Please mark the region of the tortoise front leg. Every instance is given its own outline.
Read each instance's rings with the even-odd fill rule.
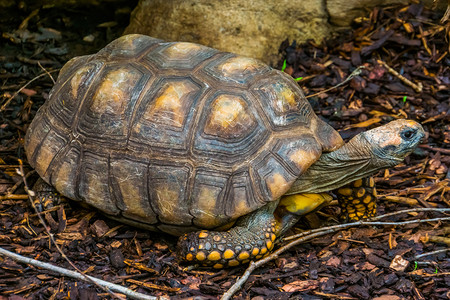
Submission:
[[[247,216],[242,217],[230,230],[223,232],[205,230],[186,234],[179,239],[178,246],[180,257],[184,260],[193,263],[197,263],[204,266],[212,266],[216,268],[231,267],[247,263],[251,260],[257,260],[269,254],[273,247],[276,239],[282,235],[297,222],[300,216],[310,213],[329,203],[332,197],[325,193],[320,193],[316,194],[299,194],[284,196],[278,201],[272,203]]]
[[[338,198],[339,204],[342,210],[342,217],[348,221],[356,221],[358,220],[372,217],[376,215],[376,204],[377,196],[374,181],[372,177],[359,179],[336,190],[334,192]]]
[[[284,196],[282,197],[278,206],[275,211],[275,216],[278,221],[279,225],[279,232],[276,233],[279,235],[284,235],[288,229],[289,229],[297,223],[301,216],[303,216],[318,210],[323,207],[329,204],[332,198],[328,193],[301,193],[299,194],[295,194]]]
[[[275,239],[277,238],[277,222],[274,217],[273,210],[260,209],[251,215],[240,218],[233,228],[223,232],[203,230],[186,234],[180,237],[177,246],[180,257],[185,261],[192,263],[197,263],[203,266],[211,266],[217,269],[228,267],[232,267],[247,263],[251,260],[257,260],[269,254],[273,247]]]

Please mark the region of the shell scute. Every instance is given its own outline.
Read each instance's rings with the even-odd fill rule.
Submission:
[[[148,90],[136,111],[134,123],[130,130],[130,136],[129,141],[138,147],[147,146],[165,149],[179,150],[185,153],[188,149],[189,133],[194,124],[193,120],[200,97],[203,92],[204,87],[200,84],[188,77],[169,77],[162,78],[153,84]]]
[[[189,213],[188,186],[188,181],[191,171],[187,166],[172,165],[168,165],[168,162],[161,162],[159,163],[150,163],[148,170],[148,186],[151,187],[149,191],[152,205],[159,221],[166,224],[185,225],[191,225],[192,221],[192,217]]]
[[[247,104],[240,96],[222,94],[214,99],[211,105],[211,109],[204,128],[204,133],[208,135],[214,135],[225,139],[229,138],[238,139],[243,137],[251,131],[255,127],[256,123],[255,117],[249,109]]]
[[[110,177],[113,194],[115,198],[115,201],[122,212],[123,216],[129,219],[136,220],[145,224],[154,224],[159,223],[155,213],[152,208],[148,196],[148,179],[147,181],[148,164],[144,162],[136,161],[133,158],[117,156],[110,159]],[[140,182],[140,184],[135,183]]]
[[[93,143],[104,143],[113,148],[118,148],[127,143],[127,138],[131,120],[134,113],[135,106],[138,101],[146,83],[152,75],[131,64],[124,65],[114,65],[104,68],[87,94],[83,103],[83,113],[79,113],[79,119],[76,130]],[[113,140],[116,146],[111,145]]]
[[[101,155],[92,153],[89,151],[84,151],[82,160],[80,161],[81,167],[78,189],[79,199],[90,205],[99,209],[107,214],[114,215],[118,215],[120,211],[110,193],[107,175],[109,167],[108,158]]]
[[[72,74],[67,78],[62,78],[58,77],[58,83],[62,83],[54,87],[60,87],[52,90],[50,97],[56,99],[53,101],[49,101],[44,104],[49,106],[46,114],[52,121],[52,125],[61,128],[71,127],[87,91],[98,74],[103,67],[104,63],[98,62],[96,63],[88,63],[79,67],[78,69],[73,70]]]
[[[275,130],[285,130],[289,127],[300,126],[298,125],[304,126],[310,122],[311,118],[315,117],[313,110],[303,93],[296,83],[292,82],[292,78],[286,77],[287,75],[274,69],[270,75],[254,84],[251,88],[252,92],[255,93],[262,103],[267,118]]]
[[[282,196],[290,187],[297,177],[295,174],[290,173],[280,160],[271,154],[269,154],[262,158],[259,163],[254,166],[254,171],[255,175],[258,179],[257,182],[259,185],[259,190],[261,191],[262,195],[266,202],[270,202]]]
[[[236,164],[256,152],[262,147],[269,137],[270,133],[263,122],[260,118],[254,104],[254,99],[249,98],[245,93],[235,94],[221,92],[211,95],[205,102],[202,113],[203,117],[197,125],[193,146],[193,150],[199,159],[207,158],[220,164]]]
[[[240,172],[236,172],[233,176],[231,180],[231,187],[228,198],[224,200],[224,210],[226,215],[233,219],[238,215],[245,215],[255,210],[255,207],[259,207],[265,204],[265,199],[262,198],[257,191],[258,187],[255,187],[255,183],[250,175],[250,170]]]
[[[223,206],[227,187],[227,183],[229,179],[229,174],[218,173],[211,170],[199,169],[196,173],[194,181],[194,185],[192,195],[192,200],[190,212],[194,217],[194,224],[202,228],[206,228],[211,229],[226,223],[230,221],[230,217],[226,216]]]
[[[101,50],[95,55],[95,59],[100,60],[107,60],[130,59],[135,59],[145,52],[154,45],[155,45],[163,41],[158,39],[143,35],[135,34],[129,34],[121,37],[113,41]]]
[[[42,174],[42,177],[48,181],[50,176],[47,172],[48,169],[52,163],[57,153],[59,153],[65,146],[68,142],[68,138],[54,130],[50,129],[43,139],[40,142],[39,146],[37,147],[33,157],[36,161],[35,170],[40,174]]]
[[[156,68],[163,70],[180,69],[195,69],[200,64],[220,51],[214,49],[193,43],[183,42],[173,42],[171,43],[162,43],[155,49],[146,55],[143,60],[148,62]]]
[[[310,166],[312,164],[321,156],[322,150],[320,145],[312,134],[306,133],[299,138],[288,138],[283,140],[279,140],[275,146],[273,152],[277,154],[279,157],[285,161],[289,169],[291,169],[293,174],[301,174],[307,170]]]
[[[209,76],[218,80],[222,83],[229,84],[237,84],[246,85],[259,76],[268,72],[271,68],[265,64],[258,60],[251,58],[241,56],[231,53],[223,53],[221,57],[218,57],[207,64],[204,67],[201,71],[206,73]]]
[[[54,170],[50,179],[53,186],[64,195],[71,199],[77,199],[78,191],[78,183],[77,172],[79,164],[80,158],[80,151],[78,147],[70,146],[61,153],[61,158],[55,166],[52,166]]]

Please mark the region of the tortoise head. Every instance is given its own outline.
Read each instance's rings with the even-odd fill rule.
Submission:
[[[362,133],[361,134],[363,138],[367,142],[366,147],[368,146],[371,150],[374,156],[385,163],[388,166],[392,166],[399,163],[414,150],[421,141],[425,135],[424,130],[420,124],[411,120],[396,120],[387,124]]]

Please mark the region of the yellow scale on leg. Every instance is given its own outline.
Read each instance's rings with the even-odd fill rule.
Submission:
[[[246,229],[236,227],[227,232],[202,231],[185,235],[182,239],[185,243],[191,242],[191,246],[188,248],[188,252],[184,256],[186,261],[192,262],[196,262],[203,266],[211,266],[217,269],[228,267],[232,267],[247,263],[251,260],[257,260],[269,254],[273,248],[276,237],[276,221],[274,220],[265,228],[261,228],[257,234],[248,237],[255,237],[254,241],[248,239],[244,242],[239,240],[243,235],[238,232]]]
[[[375,185],[373,178],[369,177],[370,178],[359,179],[347,185],[336,190],[335,192],[339,201],[339,204],[343,212],[343,215],[347,217],[349,221],[360,220],[360,219],[372,217],[376,215],[376,201],[377,197]]]

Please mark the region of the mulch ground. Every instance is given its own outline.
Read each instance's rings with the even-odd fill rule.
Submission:
[[[355,20],[353,27],[320,44],[311,42],[301,45],[286,41],[279,48],[283,56],[278,67],[294,77],[304,89],[316,112],[348,139],[359,132],[399,118],[419,120],[427,132],[426,140],[405,162],[376,176],[379,198],[379,214],[414,208],[450,208],[450,121],[450,83],[449,26],[439,22],[442,14],[414,5],[373,10],[367,17]],[[17,172],[19,158],[24,161],[27,180],[30,185],[38,178],[26,164],[23,148],[23,138],[30,121],[47,97],[53,83],[46,71],[56,78],[58,69],[71,57],[95,52],[121,34],[128,21],[130,10],[137,2],[113,1],[100,15],[95,7],[23,7],[0,11],[1,40],[0,54],[0,247],[24,256],[51,263],[69,269],[73,269],[51,243],[44,229],[27,199],[21,177]],[[334,232],[291,249],[253,272],[243,287],[236,295],[237,299],[289,298],[304,299],[450,299],[450,226],[448,220],[397,226],[363,226]],[[107,219],[93,210],[88,210],[72,203],[46,215],[45,220],[63,251],[76,266],[87,274],[151,295],[177,298],[200,297],[204,299],[217,299],[244,273],[245,267],[217,271],[187,268],[179,263],[174,252],[176,238],[129,227]],[[111,297],[91,284],[82,282],[0,256],[0,299],[101,299]],[[331,206],[302,220],[294,231],[338,223],[339,208]],[[419,211],[388,217],[382,220],[392,222],[448,217],[448,213]],[[317,94],[343,82],[361,65],[360,72],[339,87]]]

